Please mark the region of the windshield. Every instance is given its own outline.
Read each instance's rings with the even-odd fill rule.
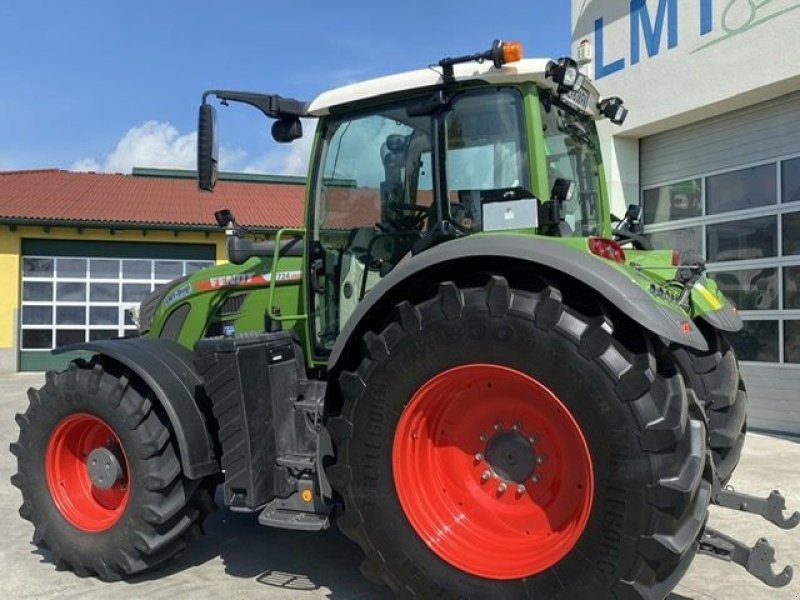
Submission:
[[[576,236],[600,235],[601,231],[601,218],[599,196],[599,175],[600,149],[594,122],[588,117],[580,116],[561,106],[547,93],[540,93],[542,109],[542,118],[546,159],[549,182],[551,188],[557,178],[567,179],[575,182],[576,190],[571,200],[564,204],[566,212],[566,221]]]

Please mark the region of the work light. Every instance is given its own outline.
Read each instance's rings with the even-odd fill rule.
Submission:
[[[569,57],[562,57],[556,62],[550,61],[547,66],[545,76],[552,79],[559,87],[559,92],[580,90],[585,82],[585,76],[579,70],[577,62],[573,59]]]
[[[609,119],[614,123],[618,125],[622,125],[627,117],[628,109],[624,107],[623,101],[617,97],[613,97],[602,100],[598,105],[601,114]]]

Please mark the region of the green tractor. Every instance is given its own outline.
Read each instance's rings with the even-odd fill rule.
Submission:
[[[773,573],[774,551],[764,539],[751,548],[706,526],[709,503],[757,513],[785,529],[797,525],[800,515],[784,516],[784,497],[754,498],[725,487],[739,459],[746,432],[746,392],[727,334],[742,327],[737,311],[704,274],[704,259],[695,253],[652,250],[641,233],[636,206],[613,226],[595,123],[602,118],[621,124],[628,112],[619,98],[601,98],[573,60],[522,60],[520,45],[496,41],[488,51],[441,60],[433,67],[341,87],[308,102],[272,95],[217,90],[205,92],[199,114],[198,185],[209,192],[216,182],[216,116],[208,97],[249,104],[273,119],[272,136],[283,143],[302,136],[302,117],[318,118],[309,172],[305,228],[280,230],[274,240],[255,240],[223,209],[216,216],[228,233],[229,262],[163,286],[138,310],[139,337],[69,346],[94,353],[29,391],[30,408],[18,417],[20,439],[11,447],[20,468],[12,482],[22,490],[21,515],[34,523],[33,543],[50,549],[54,563],[111,581],[163,564],[200,530],[220,485],[225,506],[254,514],[261,525],[300,530],[324,530],[334,523],[364,550],[363,574],[404,598],[665,598],[699,552],[738,563],[771,587],[788,584],[792,568]]]

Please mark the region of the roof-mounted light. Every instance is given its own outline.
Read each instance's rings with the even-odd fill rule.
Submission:
[[[496,68],[500,68],[504,64],[511,62],[517,62],[523,58],[523,48],[521,43],[517,41],[505,42],[496,39],[493,43],[491,52],[493,63]]]
[[[624,103],[619,97],[612,97],[603,100],[598,104],[598,108],[601,114],[611,120],[613,124],[621,125],[623,124],[628,114],[628,109],[624,107]]]
[[[569,57],[562,57],[556,62],[551,60],[548,64],[545,72],[545,76],[552,79],[554,83],[558,86],[559,93],[580,90],[585,82],[587,78],[580,72],[578,64],[575,60]]]
[[[443,68],[443,73],[445,81],[453,82],[453,65],[473,61],[481,63],[487,60],[491,60],[496,68],[501,68],[504,64],[521,60],[523,56],[523,51],[521,43],[516,41],[508,42],[504,42],[500,40],[495,40],[489,50],[473,54],[454,57],[447,57],[440,60],[437,64]]]

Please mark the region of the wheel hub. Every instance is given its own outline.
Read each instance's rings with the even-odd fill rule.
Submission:
[[[485,453],[486,461],[498,478],[511,482],[522,483],[531,478],[534,473],[536,465],[536,455],[534,447],[528,439],[518,431],[507,431],[496,434],[489,440]]]
[[[98,447],[91,451],[87,457],[86,461],[86,465],[90,479],[93,485],[104,490],[111,489],[117,481],[121,480],[123,476],[123,470],[119,460],[115,454],[111,449],[104,447]]]

